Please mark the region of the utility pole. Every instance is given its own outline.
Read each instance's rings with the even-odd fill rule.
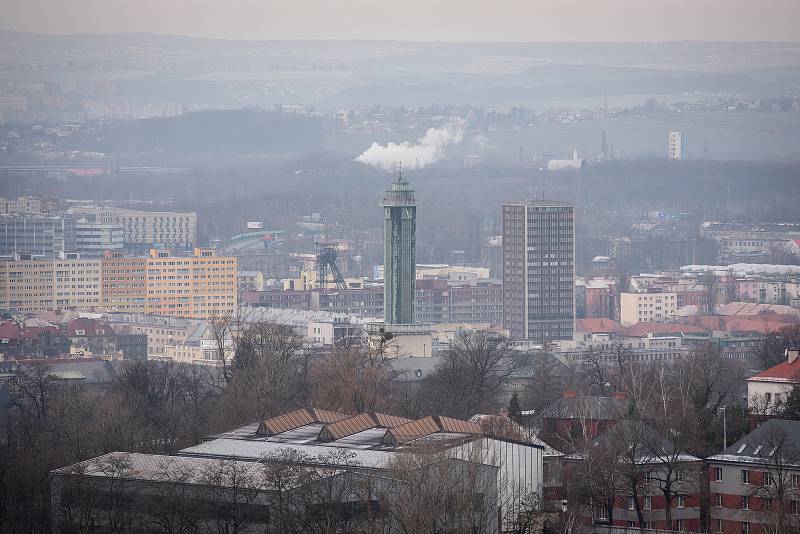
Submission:
[[[521,147],[519,148],[520,154],[520,162],[521,170],[523,171],[525,170],[524,161],[524,151],[523,147]]]

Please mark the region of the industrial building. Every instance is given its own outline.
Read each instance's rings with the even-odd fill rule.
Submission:
[[[212,531],[219,509],[227,506],[238,491],[251,490],[247,504],[256,512],[252,528],[258,532],[280,532],[285,526],[280,519],[285,501],[300,504],[291,512],[296,519],[324,507],[338,520],[369,521],[370,511],[381,515],[380,528],[371,523],[369,531],[388,532],[397,517],[388,511],[412,491],[417,496],[431,488],[423,484],[406,485],[410,477],[435,477],[445,499],[467,499],[470,517],[466,518],[454,513],[445,528],[454,528],[467,518],[472,532],[483,533],[512,530],[532,512],[529,496],[542,490],[543,446],[485,435],[478,424],[441,416],[429,416],[415,420],[379,413],[346,414],[316,409],[301,409],[207,438],[203,443],[179,451],[176,456],[112,453],[52,472],[53,525],[69,524],[69,512],[93,507],[99,522],[103,521],[105,499],[87,498],[97,488],[115,487],[125,501],[148,505],[125,507],[145,518],[160,512],[166,501],[174,505],[174,500],[156,498],[167,484],[184,484],[180,496],[203,501],[199,532]],[[298,484],[276,487],[274,471],[288,468],[296,479],[302,472],[311,475]],[[350,484],[345,491],[329,492],[325,502],[319,501],[316,490],[331,484]],[[130,495],[122,487],[108,484],[119,477],[129,481]],[[241,476],[209,476],[222,469]],[[355,488],[370,488],[366,495]]]

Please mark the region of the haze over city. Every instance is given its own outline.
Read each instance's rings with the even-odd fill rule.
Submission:
[[[784,0],[639,0],[331,2],[30,0],[2,5],[0,21],[0,533],[624,534],[634,533],[800,534],[800,3]]]

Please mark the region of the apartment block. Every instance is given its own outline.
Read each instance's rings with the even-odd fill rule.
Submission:
[[[73,259],[58,259],[53,261],[55,309],[98,309],[101,305],[101,263],[99,259],[85,259],[77,256]]]
[[[670,292],[665,293],[659,292],[646,292],[642,293],[621,293],[621,305],[620,318],[622,326],[629,326],[637,323],[658,322],[665,322],[674,318],[677,310],[677,294]]]
[[[147,294],[146,277],[147,259],[142,257],[126,257],[121,253],[108,251],[101,261],[101,284],[103,309],[108,312],[144,313],[147,308]]]
[[[236,258],[215,256],[212,250],[196,249],[194,257],[175,257],[166,252],[153,251],[150,258],[127,258],[110,251],[103,259],[84,259],[76,254],[53,260],[32,259],[29,255],[0,263],[0,309],[28,312],[48,311],[56,309],[87,309],[117,312],[143,313],[202,319],[207,319],[234,312],[237,306]]]
[[[75,213],[93,216],[97,223],[120,225],[123,229],[125,243],[148,245],[160,245],[176,247],[188,247],[193,245],[196,241],[197,216],[195,212],[152,212],[113,207],[87,206],[81,206],[71,209]]]
[[[164,251],[152,250],[146,264],[147,312],[153,314],[192,318],[209,319],[234,313],[237,307],[237,260],[233,257],[217,257],[212,249],[201,249],[197,248],[193,257],[175,257]]]
[[[27,259],[21,258],[16,261],[8,261],[0,262],[0,309],[11,309],[23,312],[33,312],[49,310],[55,308],[54,295],[54,274],[53,261],[33,260],[28,255]]]
[[[571,339],[574,331],[575,304],[574,299],[575,258],[574,241],[574,207],[564,202],[527,200],[522,202],[505,204],[502,208],[503,232],[503,323],[513,339],[524,339],[539,343],[545,343],[560,339]]]

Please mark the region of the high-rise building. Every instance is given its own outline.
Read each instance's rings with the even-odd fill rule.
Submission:
[[[399,172],[397,179],[392,182],[390,189],[386,191],[381,204],[384,209],[384,315],[386,324],[412,324],[414,320],[415,278],[415,232],[416,210],[414,192]]]
[[[17,213],[6,215],[0,215],[0,256],[12,256],[16,254],[29,254],[35,257],[52,259],[62,254],[76,251],[75,219],[71,216],[56,216],[28,213]]]
[[[668,138],[668,155],[669,159],[674,160],[681,160],[682,158],[683,147],[682,132],[678,130],[670,130]]]
[[[564,202],[527,200],[503,205],[503,323],[512,339],[525,339],[540,343],[572,338],[574,329],[574,207]]]

